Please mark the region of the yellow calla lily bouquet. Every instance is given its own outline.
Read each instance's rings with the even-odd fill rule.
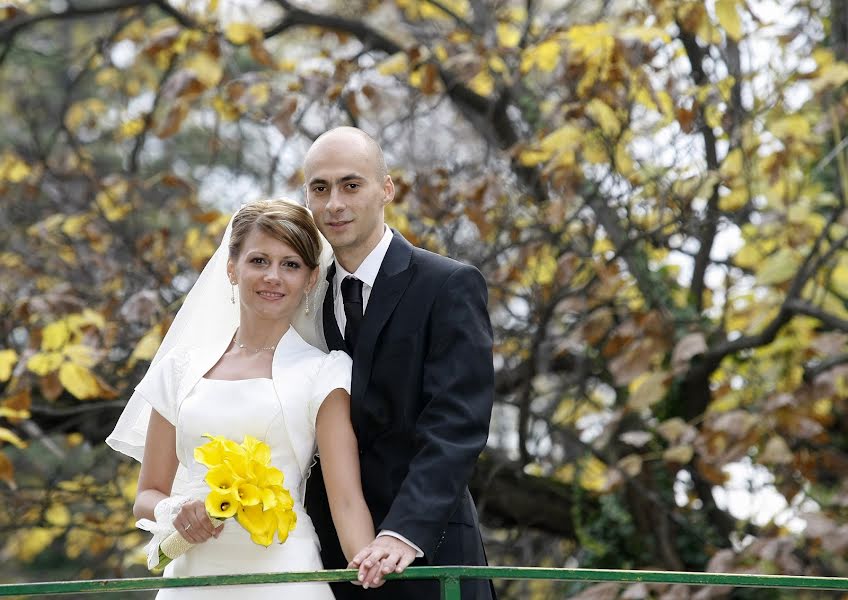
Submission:
[[[280,470],[270,465],[271,451],[267,444],[249,435],[239,444],[223,437],[204,434],[210,441],[194,450],[194,459],[209,468],[205,480],[211,489],[205,500],[206,511],[217,526],[220,520],[235,517],[238,522],[250,535],[252,542],[268,547],[273,541],[275,533],[280,544],[285,542],[289,534],[296,526],[296,514],[293,509],[294,504],[290,492],[283,486],[284,476]],[[178,531],[174,531],[159,545],[159,562],[153,570],[160,570],[194,545],[183,538]]]

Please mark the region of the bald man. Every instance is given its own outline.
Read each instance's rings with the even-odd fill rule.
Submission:
[[[351,418],[358,439],[363,490],[378,534],[368,549],[380,549],[386,558],[371,566],[361,588],[347,583],[333,585],[336,598],[431,600],[441,595],[435,580],[383,581],[382,576],[415,565],[486,565],[475,507],[467,485],[476,461],[487,441],[493,398],[492,332],[487,310],[487,286],[478,269],[415,247],[384,224],[384,209],[396,193],[379,144],[358,128],[341,127],[324,133],[311,146],[304,163],[307,201],[319,228],[334,249],[334,262],[328,273],[329,288],[323,303],[323,327],[328,348],[348,351],[353,360]],[[357,558],[349,565],[341,552],[328,507],[319,464],[307,483],[306,506],[319,535],[325,568],[359,567]],[[462,600],[488,600],[495,597],[490,581],[462,580]]]

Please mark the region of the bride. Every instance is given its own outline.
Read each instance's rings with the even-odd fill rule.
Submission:
[[[320,287],[328,285],[320,273],[322,239],[307,209],[288,201],[262,201],[243,206],[228,225],[224,240],[189,293],[151,365],[107,441],[111,447],[142,461],[134,510],[141,526],[156,534],[148,547],[148,565],[158,563],[158,544],[176,529],[193,547],[166,567],[165,576],[209,575],[321,570],[317,535],[303,506],[304,489],[317,443],[334,521],[348,561],[374,538],[373,523],[362,495],[357,443],[349,417],[351,361],[343,351],[325,352],[320,331]],[[296,526],[284,544],[256,545],[234,518],[215,528],[204,507],[206,467],[194,461],[194,449],[206,442],[205,433],[240,441],[248,434],[271,446],[271,464],[284,472],[284,484],[294,499]],[[288,597],[310,600],[329,600],[334,597],[326,583],[290,583],[284,584],[237,586],[240,600]],[[232,598],[233,586],[215,588],[163,589],[157,599]]]

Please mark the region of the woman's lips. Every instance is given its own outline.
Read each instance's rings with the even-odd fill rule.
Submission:
[[[282,299],[285,295],[279,292],[263,291],[257,291],[257,294],[261,297],[268,300],[278,300]]]

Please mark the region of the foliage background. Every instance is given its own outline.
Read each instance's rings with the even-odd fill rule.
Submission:
[[[399,192],[387,220],[415,243],[475,264],[487,276],[496,341],[497,397],[490,442],[472,481],[492,564],[848,575],[848,492],[843,475],[848,467],[848,254],[846,114],[848,110],[848,2],[842,0],[587,1],[429,0],[291,2],[284,0],[34,0],[0,2],[0,463],[0,581],[142,576],[141,535],[134,530],[131,510],[137,467],[112,454],[102,443],[231,214],[242,201],[284,194],[302,198],[300,161],[311,140],[331,125],[354,124],[375,135],[386,151]],[[669,587],[499,582],[502,598],[773,598],[777,592]]]

